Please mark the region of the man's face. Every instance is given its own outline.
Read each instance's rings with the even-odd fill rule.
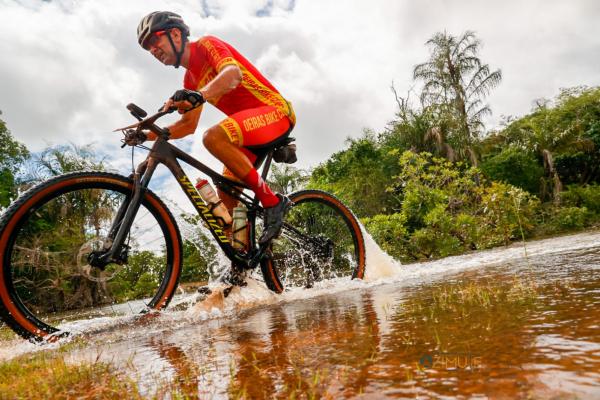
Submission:
[[[168,39],[167,31],[154,32],[148,43],[148,47],[151,54],[162,63],[165,65],[174,65],[176,61],[176,55]],[[170,31],[175,46],[180,46],[180,36],[178,30],[174,29]]]

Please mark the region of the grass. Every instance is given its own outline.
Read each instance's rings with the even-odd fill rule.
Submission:
[[[433,302],[431,307],[438,311],[456,311],[460,308],[465,307],[470,307],[489,308],[497,305],[520,304],[525,304],[534,300],[537,295],[537,285],[531,280],[524,280],[516,278],[507,285],[493,285],[488,282],[471,282],[445,285],[435,289],[432,294]]]
[[[17,336],[12,330],[3,324],[0,323],[0,342],[7,341],[14,340]]]
[[[447,283],[431,288],[427,292],[412,298],[401,306],[412,319],[425,319],[431,321],[438,321],[443,320],[448,322],[454,318],[463,318],[475,315],[492,315],[500,310],[511,310],[515,311],[527,308],[535,302],[540,291],[538,285],[532,279],[514,278],[506,282],[497,282],[485,280]]]
[[[110,365],[98,362],[83,364],[68,364],[61,353],[48,351],[19,357],[0,364],[0,398],[55,399],[142,399],[135,383],[121,374],[115,372]]]

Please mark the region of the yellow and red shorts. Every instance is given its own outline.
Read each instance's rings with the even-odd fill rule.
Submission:
[[[292,110],[292,116],[289,116],[277,108],[272,106],[263,106],[255,108],[247,109],[233,114],[219,123],[219,126],[224,129],[232,143],[240,147],[242,151],[249,159],[253,164],[258,156],[252,152],[251,148],[267,145],[290,131],[294,127],[295,117]],[[230,177],[236,177],[225,167],[223,175]]]

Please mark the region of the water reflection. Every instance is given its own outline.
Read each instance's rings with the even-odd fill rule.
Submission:
[[[185,397],[216,398],[344,398],[360,396],[367,398],[427,397],[556,398],[600,398],[600,295],[599,252],[585,251],[547,256],[538,263],[524,261],[492,268],[473,270],[426,284],[403,285],[399,282],[248,310],[234,317],[193,324],[188,323],[165,331],[163,327],[150,326],[145,341],[134,334],[132,339],[113,340],[112,344],[98,347],[103,359],[136,370],[145,395],[176,392]]]

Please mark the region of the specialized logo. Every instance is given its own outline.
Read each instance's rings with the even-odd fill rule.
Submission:
[[[223,231],[220,224],[217,221],[215,217],[210,211],[210,210],[203,200],[194,186],[185,175],[177,179],[179,183],[188,195],[192,202],[209,226],[209,227],[217,236],[220,242],[225,243],[229,242],[227,235]]]

